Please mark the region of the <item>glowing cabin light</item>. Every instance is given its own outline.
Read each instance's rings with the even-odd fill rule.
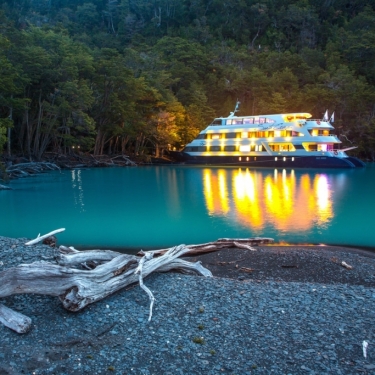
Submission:
[[[294,157],[292,157],[292,161],[294,161]]]
[[[313,129],[311,134],[313,135],[311,136],[318,136],[318,130],[317,129]]]
[[[286,157],[283,157],[283,161],[286,161]]]
[[[275,131],[274,135],[276,136],[274,137],[281,137],[281,131]]]
[[[216,139],[220,139],[220,134],[212,134],[212,138],[213,140]]]
[[[275,157],[275,161],[279,160],[278,159],[278,157]]]
[[[242,152],[250,152],[250,145],[242,145],[239,147],[239,151]]]
[[[248,138],[248,132],[241,132],[241,138]]]

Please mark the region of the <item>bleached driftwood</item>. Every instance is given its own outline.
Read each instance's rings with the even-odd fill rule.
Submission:
[[[226,248],[238,248],[247,249],[252,251],[256,250],[251,246],[256,246],[262,244],[268,244],[273,243],[274,239],[271,238],[255,237],[253,238],[243,238],[239,239],[221,238],[216,241],[202,244],[191,245],[187,245],[187,248],[189,248],[187,255],[194,255],[216,251]],[[154,255],[161,255],[166,253],[169,249],[150,250]],[[141,253],[138,254],[141,255]]]
[[[7,186],[3,185],[0,184],[0,190],[12,190],[12,188]]]
[[[152,293],[149,288],[146,287],[143,282],[143,266],[146,261],[152,259],[154,254],[150,253],[146,253],[142,258],[140,261],[138,266],[134,273],[134,274],[138,274],[139,272],[139,284],[142,289],[147,293],[150,299],[150,306],[149,317],[148,321],[151,321],[152,315],[152,310],[155,299]]]
[[[185,255],[195,255],[207,252],[217,251],[223,248],[230,248],[237,247],[253,250],[250,245],[273,242],[271,238],[251,238],[247,239],[221,239],[217,241],[199,245],[180,246],[154,251],[142,252],[138,255],[123,254],[108,250],[99,250],[79,251],[71,247],[60,246],[56,258],[56,264],[45,262],[37,262],[30,264],[23,264],[0,272],[0,298],[16,294],[24,294],[28,293],[57,296],[68,311],[79,311],[86,306],[102,299],[131,284],[139,282],[140,286],[150,297],[150,306],[149,321],[152,317],[152,308],[155,300],[153,294],[143,283],[143,279],[154,271],[165,272],[172,270],[178,270],[185,273],[195,273],[207,277],[213,276],[211,272],[202,266],[200,262],[192,263],[178,257]],[[31,326],[31,319],[0,304],[0,322],[19,333],[27,332]],[[52,235],[60,232],[65,229],[59,229],[26,243],[29,245],[34,244]]]
[[[6,169],[6,173],[10,178],[25,177],[35,174],[41,173],[46,170],[60,170],[60,167],[53,163],[45,162],[29,162],[27,163],[23,163],[15,164],[10,166]]]
[[[105,258],[102,251],[95,251],[81,252],[73,251],[67,254],[60,253],[56,260],[64,265],[45,262],[38,262],[20,265],[0,272],[0,298],[16,294],[30,293],[54,296],[58,296],[64,307],[70,311],[78,311],[90,304],[102,299],[131,284],[138,282],[151,273],[155,271],[165,272],[174,269],[181,269],[187,272],[194,272],[207,277],[212,276],[211,272],[203,267],[199,263],[191,263],[177,258],[187,253],[189,250],[184,244],[170,249],[164,255],[152,259],[152,252],[144,257],[113,252],[108,252],[109,256]],[[30,328],[31,320],[27,319],[22,315],[2,306],[0,310],[0,320],[3,324],[19,333],[27,332]],[[93,270],[84,270],[72,267],[88,261],[107,262],[97,265]],[[151,311],[153,302],[151,298]],[[141,275],[136,274],[141,270]],[[64,246],[63,251],[67,252]],[[150,320],[152,315],[150,310]]]
[[[346,261],[342,261],[341,264],[343,267],[349,270],[353,269],[353,267],[345,262]]]
[[[65,228],[61,228],[48,233],[42,236],[38,235],[38,237],[36,239],[26,242],[25,245],[32,245],[44,240],[45,239],[55,234],[65,231]]]
[[[26,333],[30,329],[31,323],[31,319],[28,317],[20,313],[10,309],[4,305],[0,304],[0,323],[15,331],[19,333]]]

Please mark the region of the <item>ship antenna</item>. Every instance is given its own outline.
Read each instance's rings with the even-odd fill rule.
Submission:
[[[238,98],[236,104],[234,111],[232,112],[230,112],[230,116],[228,117],[232,117],[236,114],[235,113],[239,111],[239,105],[241,104],[238,100]]]

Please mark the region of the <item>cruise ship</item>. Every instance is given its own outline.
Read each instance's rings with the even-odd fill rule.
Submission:
[[[186,164],[232,166],[296,168],[349,168],[364,167],[365,163],[355,157],[349,156],[346,152],[357,147],[340,148],[342,143],[334,133],[334,128],[331,123],[333,119],[328,120],[326,114],[323,120],[311,119],[312,115],[308,113],[294,113],[248,116],[235,116],[239,103],[237,103],[235,110],[227,117],[217,118],[190,143],[186,145],[182,151],[170,151],[168,155],[178,162]]]

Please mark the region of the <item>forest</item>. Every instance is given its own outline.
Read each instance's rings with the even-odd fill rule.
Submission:
[[[190,141],[216,117],[229,115],[238,99],[241,103],[239,115],[249,115],[291,112],[309,112],[315,118],[322,118],[326,110],[335,114],[335,129],[344,146],[359,146],[352,154],[375,162],[375,0],[185,0],[0,0],[0,153],[6,157],[21,155],[30,160],[41,160],[46,152],[66,154],[85,153],[96,155],[127,154],[147,158],[171,147],[178,149]]]

